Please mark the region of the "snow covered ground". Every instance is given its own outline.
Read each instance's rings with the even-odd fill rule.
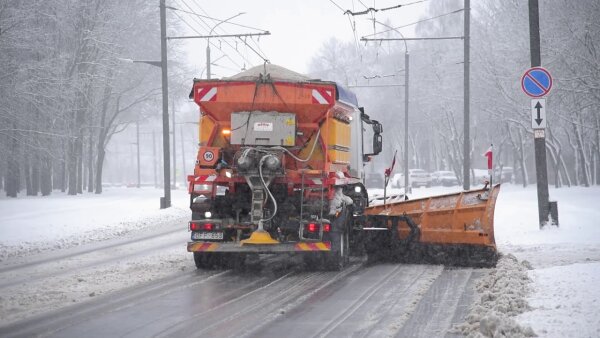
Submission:
[[[529,326],[540,337],[600,337],[600,247],[600,187],[579,187],[555,189],[550,186],[550,200],[558,201],[559,218],[560,226],[540,229],[538,223],[537,193],[535,185],[525,189],[518,185],[505,184],[501,188],[495,211],[495,236],[498,249],[507,257],[500,260],[498,268],[479,284],[478,290],[482,295],[482,301],[472,309],[471,318],[476,324],[460,328],[463,333],[475,336],[479,334],[513,336],[528,336],[531,332]],[[413,188],[412,198],[458,191],[460,187]],[[399,189],[392,189],[388,194],[401,193]],[[383,191],[379,189],[371,192],[382,195]],[[523,283],[526,278],[532,283]]]
[[[106,188],[101,195],[87,194],[72,196],[56,193],[47,197],[19,197],[18,199],[0,198],[0,261],[9,257],[55,249],[62,249],[90,242],[119,237],[129,232],[151,227],[154,223],[167,221],[181,217],[189,217],[189,196],[186,190],[172,190],[172,208],[159,210],[160,198],[163,194],[162,189],[146,188],[120,188]]]
[[[487,307],[495,312],[482,319],[489,334],[492,329],[515,328],[494,322],[495,314],[508,316],[523,328],[511,332],[526,336],[531,332],[526,328],[530,326],[537,335],[545,337],[600,337],[600,207],[600,187],[550,189],[551,200],[558,200],[560,227],[539,230],[537,215],[537,198],[535,185],[524,189],[520,186],[503,185],[496,205],[495,222],[496,241],[499,249],[505,256],[497,270],[492,270],[488,278],[480,283],[479,292],[486,295],[478,306]],[[24,197],[17,199],[0,198],[0,256],[1,264],[14,264],[15,260],[27,260],[29,256],[74,248],[84,243],[105,241],[128,236],[136,232],[155,229],[156,224],[179,223],[189,217],[187,191],[179,190],[173,191],[173,207],[166,210],[157,209],[162,190],[150,188],[111,188],[101,195],[66,196],[57,194],[47,197]],[[121,269],[116,261],[110,273],[102,279],[110,279],[110,290],[105,290],[93,280],[98,270],[81,271],[78,276],[67,276],[78,281],[81,295],[71,294],[73,303],[95,293],[103,293],[119,289],[119,283],[128,286],[132,279],[120,277]],[[166,267],[162,265],[150,266],[140,257],[130,268],[137,264],[143,268],[135,268],[132,278],[150,280],[194,265],[182,249],[168,257],[159,257],[154,261],[176,258]],[[459,187],[414,188],[411,198],[456,191]],[[62,295],[53,300],[34,300],[24,305],[39,304],[46,307],[64,300]],[[3,310],[10,310],[10,303],[7,295],[3,295]],[[57,277],[56,283],[64,283],[66,277]],[[179,233],[173,236],[173,243],[178,240]],[[82,287],[87,282],[93,285],[88,288]],[[381,193],[380,189],[370,193]]]

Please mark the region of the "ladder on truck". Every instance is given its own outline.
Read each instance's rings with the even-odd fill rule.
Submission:
[[[324,211],[326,193],[327,191],[326,181],[328,176],[321,170],[316,171],[314,170],[302,170],[301,175],[301,188],[300,211],[300,219],[299,236],[300,240],[309,241],[318,241],[322,240],[323,234],[323,228],[322,224]],[[320,197],[320,208],[319,219],[314,221],[319,224],[319,238],[317,239],[304,237],[305,225],[311,222],[311,220],[305,218],[306,209],[314,205],[307,203],[313,199],[309,198],[314,196]],[[307,186],[307,180],[310,180],[310,186]]]

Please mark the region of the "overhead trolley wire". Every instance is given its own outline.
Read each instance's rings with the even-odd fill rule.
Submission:
[[[218,22],[223,21],[223,20],[206,15],[202,15],[197,13],[192,10],[190,6],[185,3],[185,1],[181,0],[180,1],[187,6],[191,10],[186,10],[169,6],[165,7],[174,11],[177,11],[203,18],[209,19]],[[232,22],[224,22],[227,24],[255,30],[266,32],[267,30],[250,26],[245,25]]]
[[[210,17],[206,11],[194,0],[191,1],[206,15],[201,15],[195,12],[190,5],[185,2],[185,0],[180,1],[191,11],[190,14],[196,15],[207,27],[211,26],[202,19],[204,17],[212,19],[212,20],[221,21],[221,20]],[[251,38],[251,40],[256,44],[258,48],[264,55],[264,56],[255,50],[244,40],[240,38],[241,41],[255,53],[264,61],[268,61],[268,59],[258,43]],[[217,39],[222,42],[223,42],[236,51],[237,54],[240,55],[245,62],[251,65],[254,64],[235,47],[229,42],[226,40]],[[264,32],[268,32],[261,29],[229,22],[225,23],[232,24],[238,26],[252,29],[257,30],[261,30]],[[219,27],[220,30],[226,33],[227,32],[223,27]]]
[[[208,42],[217,49],[221,51],[233,64],[240,68],[242,67],[230,57],[221,47],[221,46],[216,44],[209,39]],[[190,17],[193,21],[200,24],[200,26],[204,25],[206,30],[209,32],[210,26],[207,22],[202,19],[203,16],[198,16],[196,17]],[[190,25],[185,19],[181,18],[181,16],[177,15],[180,18],[196,33],[202,35],[199,31]],[[249,62],[243,55],[236,50],[236,51],[242,58],[245,62]],[[192,10],[190,6],[182,0],[182,3],[186,6],[191,10]],[[220,42],[222,42],[222,39],[215,38]],[[235,48],[226,42],[226,43],[235,50]],[[213,19],[215,18],[207,17]]]
[[[404,4],[400,4],[388,7],[382,8],[377,9],[379,8],[370,7],[366,6],[363,2],[359,0],[359,1],[366,9],[366,10],[358,12],[354,12],[349,10],[344,11],[344,14],[348,14],[354,16],[363,15],[371,13],[373,13],[381,11],[386,11],[403,7],[410,5],[411,5],[424,2],[429,0],[422,0]]]
[[[180,0],[184,5],[190,9],[190,11],[184,11],[184,12],[196,15],[197,18],[191,17],[196,23],[201,22],[201,27],[203,23],[203,25],[207,27],[202,27],[209,32],[210,26],[203,18],[208,18],[213,20],[220,21],[220,20],[208,16],[202,15],[195,13],[191,7],[184,0]],[[245,63],[252,64],[240,51],[229,42],[226,39],[214,38],[221,43],[225,43],[227,45],[232,49],[243,59]],[[209,43],[213,46],[219,50],[235,65],[240,69],[244,68],[236,62],[222,49],[220,45],[218,46],[213,42],[209,38]],[[192,27],[191,27],[196,33],[201,34],[199,31]]]
[[[264,55],[263,59],[268,57],[267,56],[265,52],[264,52],[260,46],[259,42],[260,40],[260,36],[258,36],[256,42],[253,37],[250,37],[251,40],[260,52]],[[204,14],[208,15],[208,14],[196,0],[191,0]],[[231,24],[246,28],[254,29],[257,30],[261,30],[266,33],[266,30],[256,28],[248,26],[232,23]],[[225,31],[223,27],[219,27],[220,30],[221,28],[224,32]],[[190,6],[187,7],[191,9],[189,10],[192,10]]]
[[[363,38],[369,37],[380,34],[389,32],[398,29],[407,27],[418,24],[424,22],[436,19],[442,17],[462,12],[465,9],[459,9],[454,11],[443,14],[429,18],[424,19],[411,23],[386,30],[372,34],[364,36]]]
[[[213,46],[219,50],[235,65],[241,69],[241,66],[235,61],[224,51],[218,45],[213,42],[210,42],[210,39],[209,43]],[[173,13],[185,24],[191,29],[195,32],[199,34],[203,34],[200,32],[194,27],[185,20],[185,19],[175,12]]]

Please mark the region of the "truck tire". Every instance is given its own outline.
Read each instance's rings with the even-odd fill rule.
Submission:
[[[198,252],[194,252],[194,261],[197,269],[211,270],[214,269],[215,265],[215,258],[214,253]]]
[[[325,268],[328,270],[338,271],[343,269],[349,262],[350,251],[349,248],[349,235],[348,231],[341,233],[333,233],[331,244],[331,250],[330,254],[325,256]]]
[[[344,208],[338,217],[334,221],[332,225],[333,230],[330,234],[331,242],[331,249],[330,253],[324,255],[324,265],[327,270],[341,270],[349,263],[350,251],[350,241],[349,237],[352,213],[352,208],[344,207]]]

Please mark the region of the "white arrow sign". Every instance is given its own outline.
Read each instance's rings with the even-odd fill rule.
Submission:
[[[546,98],[541,98],[539,99],[531,99],[531,113],[532,129],[546,129]]]

